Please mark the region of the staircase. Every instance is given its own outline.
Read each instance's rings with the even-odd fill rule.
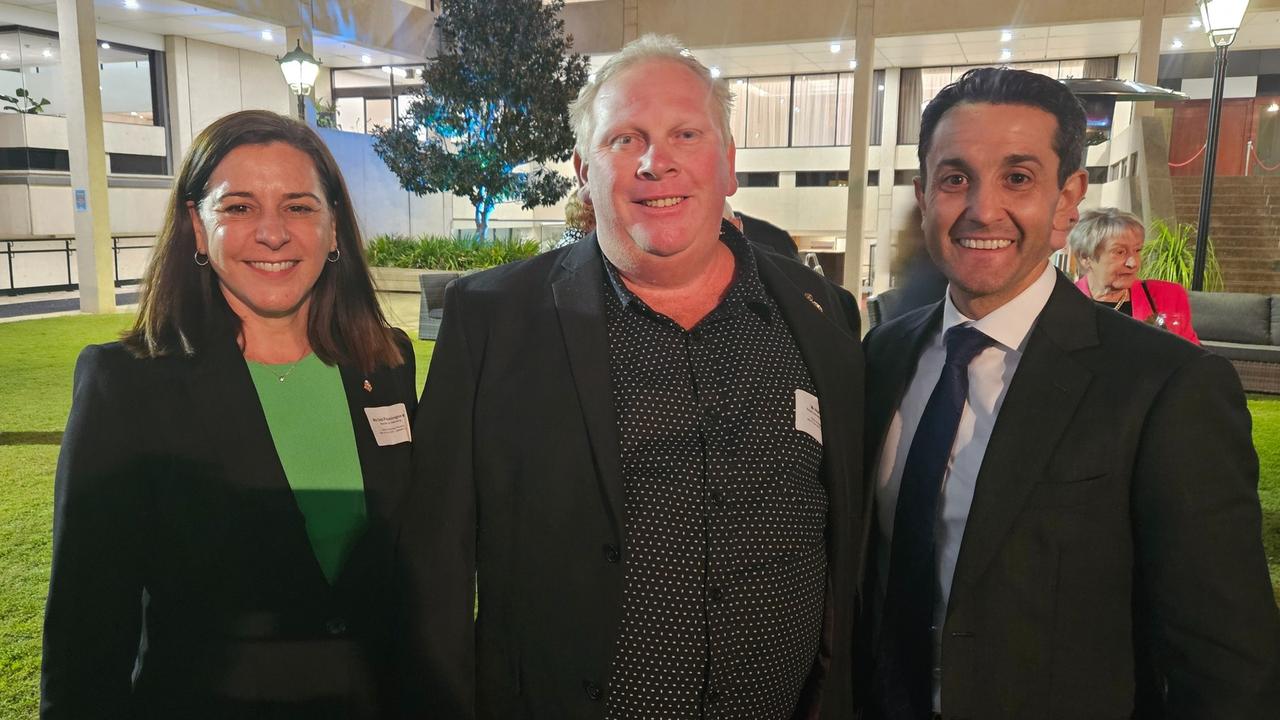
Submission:
[[[1223,274],[1225,289],[1232,292],[1280,293],[1280,177],[1255,177],[1218,177],[1214,181],[1210,227],[1210,236]],[[1201,187],[1201,179],[1196,177],[1172,177],[1177,222],[1195,225],[1198,219]]]

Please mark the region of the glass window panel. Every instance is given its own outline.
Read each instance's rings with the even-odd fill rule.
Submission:
[[[20,30],[18,34],[19,40],[18,57],[22,80],[20,86],[25,88],[34,100],[47,99],[51,102],[43,107],[43,114],[66,115],[63,81],[61,74],[61,55],[57,37]]]
[[[392,100],[388,99],[365,99],[366,129],[370,132],[376,127],[390,128],[393,124]]]
[[[1059,62],[1057,79],[1078,78],[1085,77],[1085,70],[1086,60],[1082,59],[1076,60],[1064,60]]]
[[[338,129],[349,132],[365,133],[364,99],[359,97],[339,98],[335,100],[335,107],[337,115],[336,122]]]
[[[415,97],[414,95],[398,95],[396,109],[398,118],[402,120],[408,115],[410,106]]]
[[[922,68],[920,73],[921,93],[921,101],[919,110],[921,113],[927,105],[944,87],[952,82],[953,78],[958,78],[962,73],[962,68],[956,68],[954,72],[952,67],[936,67],[934,68]]]
[[[382,88],[390,87],[388,75],[379,68],[371,67],[369,68],[342,69],[332,70],[332,87],[337,89],[348,88],[377,87]]]
[[[794,77],[793,106],[792,146],[827,146],[835,144],[837,93],[838,86],[837,75],[802,75]]]
[[[836,144],[846,146],[850,144],[852,117],[852,106],[854,83],[854,73],[840,73],[838,80],[836,129]]]
[[[752,78],[748,80],[746,94],[748,99],[746,111],[745,147],[783,147],[787,146],[790,109],[789,97],[791,80],[790,76]]]
[[[155,124],[152,103],[152,77],[149,52],[113,46],[107,49],[99,48],[100,79],[103,116],[103,121],[150,125]]]
[[[0,93],[12,97],[16,97],[16,90],[23,86],[24,81],[20,59],[20,42],[19,35],[16,31],[0,32]],[[1,110],[0,112],[13,112]]]
[[[730,116],[730,130],[736,145],[742,147],[746,147],[746,116],[748,103],[747,78],[736,78],[729,81],[730,87],[734,97],[734,101]]]

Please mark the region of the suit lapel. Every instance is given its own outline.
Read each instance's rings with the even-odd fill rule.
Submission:
[[[621,473],[620,447],[609,372],[609,353],[603,296],[604,270],[594,232],[570,250],[552,278],[552,291],[569,361],[569,367],[593,453],[598,476],[615,531],[620,539],[623,525],[623,493]]]
[[[981,576],[999,550],[1035,482],[1042,479],[1032,473],[1047,465],[1094,374],[1072,357],[1073,351],[1098,344],[1096,323],[1092,302],[1060,274],[1054,291],[1036,323],[1010,385],[983,458],[955,572],[949,612],[964,601],[964,594]]]
[[[867,425],[867,451],[865,468],[868,473],[874,472],[883,448],[883,442],[893,415],[897,410],[926,343],[938,329],[941,319],[943,303],[939,301],[926,310],[920,310],[905,317],[898,326],[885,329],[892,335],[875,338],[875,347],[868,346],[868,360]]]
[[[186,381],[193,402],[192,407],[203,425],[202,444],[220,466],[215,475],[247,504],[245,518],[265,518],[284,523],[277,534],[281,539],[280,553],[298,568],[310,568],[301,575],[317,582],[317,589],[327,586],[306,532],[305,521],[294,497],[278,455],[252,379],[234,337],[227,335],[210,340],[200,351],[195,372],[188,375]]]

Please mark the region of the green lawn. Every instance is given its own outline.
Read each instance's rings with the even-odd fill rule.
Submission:
[[[0,497],[0,719],[35,717],[40,644],[40,626],[49,565],[52,480],[61,433],[69,410],[72,369],[77,352],[86,344],[113,340],[132,318],[128,315],[76,316],[0,324],[0,380],[5,388],[0,395],[0,477],[5,485]],[[1260,489],[1265,516],[1264,537],[1273,584],[1280,599],[1280,398],[1252,397],[1249,404],[1254,416],[1254,436],[1262,466]],[[424,378],[433,343],[415,340],[419,386]]]

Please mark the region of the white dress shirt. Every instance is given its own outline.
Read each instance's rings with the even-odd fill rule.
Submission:
[[[1054,289],[1057,271],[1047,264],[1039,279],[1013,299],[976,322],[962,314],[952,302],[949,287],[945,298],[941,327],[925,345],[913,375],[887,431],[875,478],[879,536],[877,563],[882,604],[887,578],[892,535],[898,494],[906,458],[926,404],[940,378],[946,355],[942,334],[954,325],[969,324],[996,341],[974,358],[968,368],[969,390],[942,485],[935,534],[937,601],[934,610],[934,647],[933,710],[940,713],[941,638],[953,577],[978,476],[994,424],[1033,327]]]

